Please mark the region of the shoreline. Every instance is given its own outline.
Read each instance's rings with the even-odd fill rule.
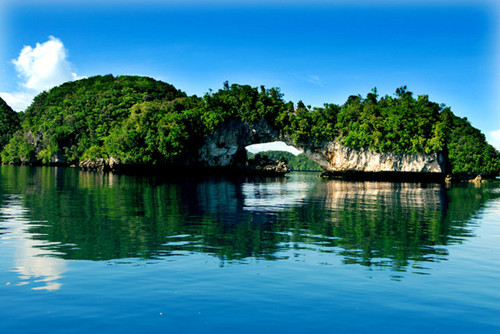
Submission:
[[[25,163],[8,163],[0,162],[1,165],[40,167],[55,167],[76,168],[82,171],[86,171],[100,173],[111,173],[127,175],[135,175],[140,176],[149,175],[170,177],[183,176],[218,176],[241,177],[282,177],[291,172],[297,172],[318,173],[318,177],[332,180],[363,181],[399,182],[422,183],[462,183],[466,182],[475,183],[481,183],[498,180],[498,175],[463,174],[451,175],[443,173],[415,172],[374,172],[352,171],[298,171],[280,172],[254,169],[240,166],[224,167],[174,166],[165,164],[155,165],[116,165],[112,167],[108,165],[102,165],[91,168],[65,163],[53,163],[45,164],[37,162]]]

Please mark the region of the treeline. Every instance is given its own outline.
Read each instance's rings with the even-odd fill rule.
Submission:
[[[143,77],[105,75],[66,83],[38,95],[24,113],[13,114],[1,102],[0,125],[0,153],[2,161],[8,163],[37,162],[43,163],[60,162],[75,164],[85,159],[113,157],[130,164],[184,164],[195,156],[204,139],[215,131],[218,126],[232,118],[250,122],[264,119],[273,127],[299,144],[304,145],[336,140],[349,147],[398,152],[423,152],[428,153],[442,151],[448,154],[453,173],[483,174],[494,175],[500,172],[500,153],[485,141],[485,136],[465,119],[455,116],[448,107],[429,101],[426,95],[416,97],[404,87],[397,89],[395,95],[379,97],[375,89],[366,96],[350,96],[343,105],[325,104],[322,108],[306,106],[300,101],[296,104],[285,101],[279,89],[225,83],[221,90],[207,93],[202,97],[188,95],[169,84]]]
[[[286,151],[275,151],[271,150],[269,151],[260,152],[256,154],[248,153],[248,159],[252,159],[259,155],[265,156],[274,161],[282,161],[286,163],[290,170],[295,171],[322,171],[322,168],[315,162],[310,159],[303,153],[296,155]]]
[[[323,108],[306,107],[300,100],[291,116],[285,128],[296,142],[319,141],[336,139],[349,147],[370,149],[380,152],[426,153],[444,152],[449,156],[452,174],[474,174],[497,175],[500,171],[500,153],[486,141],[485,135],[471,125],[466,118],[461,118],[454,115],[448,106],[429,101],[427,94],[416,97],[405,86],[397,89],[394,96],[379,97],[375,88],[365,98],[360,95],[350,96],[343,105],[325,104]]]
[[[69,164],[75,164],[85,159],[113,157],[120,158],[122,162],[132,164],[181,164],[187,159],[193,156],[205,137],[211,134],[222,123],[234,117],[250,122],[260,119],[265,119],[279,127],[278,116],[293,106],[284,102],[278,89],[258,89],[247,86],[225,84],[224,88],[215,93],[208,93],[203,97],[189,96],[168,84],[145,77],[105,75],[66,83],[38,95],[30,107],[20,115],[22,120],[20,128],[12,137],[7,145],[0,147],[2,161],[10,163],[33,162],[50,163],[56,159]]]

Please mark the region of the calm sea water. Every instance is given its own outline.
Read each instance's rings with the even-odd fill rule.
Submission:
[[[476,186],[467,184],[448,187],[430,184],[326,181],[309,174],[291,174],[284,178],[182,178],[142,177],[95,173],[63,168],[0,166],[0,333],[306,333],[312,331],[326,333],[500,333],[500,183],[496,182]]]

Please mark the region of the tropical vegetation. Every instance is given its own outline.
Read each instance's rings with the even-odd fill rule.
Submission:
[[[194,156],[206,137],[210,136],[223,123],[235,119],[250,123],[263,120],[299,145],[312,145],[326,141],[339,141],[346,146],[383,152],[387,151],[417,153],[443,152],[448,155],[452,173],[497,175],[500,171],[500,153],[486,142],[485,136],[464,118],[456,117],[448,106],[430,101],[427,95],[414,96],[405,86],[397,89],[395,95],[379,97],[375,88],[365,96],[353,95],[342,105],[332,104],[311,108],[300,101],[296,104],[285,100],[279,89],[226,83],[216,92],[210,91],[202,97],[188,95],[169,84],[146,77],[105,75],[69,82],[38,95],[24,113],[17,115],[2,101],[0,105],[0,146],[2,162],[9,163],[38,162],[46,164],[57,161],[72,164],[88,159],[116,157],[125,163],[153,165],[160,164],[181,165]]]
[[[20,128],[20,115],[13,110],[4,100],[0,98],[0,152],[12,137],[16,131]]]

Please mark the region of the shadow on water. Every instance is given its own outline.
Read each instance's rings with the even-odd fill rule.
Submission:
[[[447,188],[440,185],[407,183],[325,181],[310,175],[294,175],[284,178],[251,179],[243,178],[182,178],[138,177],[88,172],[67,168],[0,166],[0,240],[11,233],[30,242],[26,245],[36,250],[35,255],[63,259],[100,261],[130,258],[158,259],[200,252],[219,257],[223,261],[252,259],[275,260],[289,258],[293,252],[310,251],[334,254],[345,263],[405,271],[410,264],[447,260],[447,245],[460,243],[473,235],[474,224],[472,219],[487,201],[500,197],[499,193],[490,191],[494,184],[480,186],[462,185]]]

